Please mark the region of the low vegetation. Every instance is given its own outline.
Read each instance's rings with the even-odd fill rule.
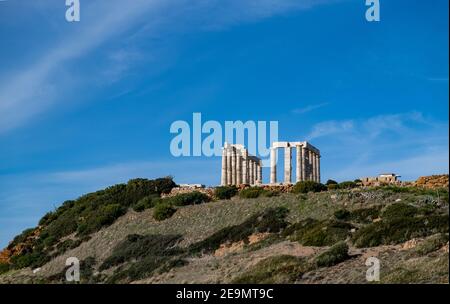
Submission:
[[[292,192],[297,194],[300,193],[317,192],[326,191],[327,187],[323,184],[312,181],[300,181],[302,182],[298,182],[292,187]]]
[[[236,186],[222,186],[220,187],[216,187],[214,191],[214,196],[218,199],[224,199],[222,200],[230,199],[238,193],[238,190]]]
[[[198,253],[202,252],[206,253],[210,253],[219,248],[221,244],[242,241],[247,242],[250,235],[259,232],[264,232],[277,233],[287,226],[285,219],[288,213],[288,209],[281,207],[277,208],[269,209],[252,216],[242,223],[237,225],[227,227],[220,230],[203,240],[190,246],[189,251],[192,253]]]
[[[286,236],[292,241],[296,241],[305,246],[330,246],[336,243],[336,242],[345,240],[350,234],[350,230],[353,226],[351,224],[344,222],[332,220],[325,220],[321,221],[309,218],[307,219],[289,226],[282,234]]]
[[[156,205],[156,206],[153,211],[153,216],[156,220],[161,221],[162,221],[171,217],[176,212],[176,208],[171,205],[168,203],[163,203]]]
[[[232,283],[243,284],[275,284],[292,283],[301,278],[304,273],[309,269],[309,265],[305,259],[293,256],[285,255],[276,256],[267,258],[259,262],[248,271],[234,279]]]
[[[448,236],[448,191],[391,186],[353,189],[353,184],[360,181],[338,183],[328,180],[327,186],[312,182],[300,182],[293,187],[294,194],[271,191],[262,187],[251,187],[239,191],[235,186],[217,187],[214,192],[215,203],[209,204],[210,196],[197,191],[172,196],[160,195],[168,192],[175,185],[170,178],[153,180],[137,179],[83,196],[76,200],[68,201],[42,218],[39,227],[25,230],[13,240],[1,256],[0,271],[0,282],[65,283],[65,265],[60,265],[67,256],[79,256],[81,261],[81,283],[183,282],[266,283],[365,282],[365,259],[353,247],[363,248],[398,244],[417,238],[405,246],[384,246],[373,249],[383,261],[382,282],[448,282]],[[40,271],[32,274],[30,270],[17,270],[27,267],[36,268],[45,265]],[[137,211],[124,216],[131,209]],[[104,252],[110,252],[109,256],[104,257]],[[120,216],[120,222],[113,225]]]
[[[329,267],[337,264],[349,258],[348,251],[348,246],[344,241],[343,243],[342,241],[337,243],[327,250],[319,255],[315,258],[315,262],[318,267]]]

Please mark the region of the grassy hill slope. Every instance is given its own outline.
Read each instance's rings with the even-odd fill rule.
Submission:
[[[414,282],[448,282],[448,191],[427,191],[414,188],[383,187],[370,189],[332,190],[303,194],[285,193],[266,195],[250,195],[256,198],[242,198],[238,195],[228,200],[196,201],[191,206],[186,199],[160,200],[160,194],[169,191],[172,186],[169,180],[160,180],[157,188],[154,181],[136,180],[110,191],[87,195],[44,217],[40,227],[33,229],[18,237],[8,248],[17,255],[11,256],[7,267],[0,268],[0,283],[64,283],[65,262],[68,257],[76,257],[81,261],[82,283],[329,283],[366,283],[366,257],[375,256],[381,260],[381,282],[409,283]],[[155,206],[170,204],[177,210],[171,217],[159,221],[154,218]],[[73,216],[69,221],[76,224],[66,230],[53,233],[52,224],[68,216]],[[96,221],[106,213],[113,216],[107,220]]]

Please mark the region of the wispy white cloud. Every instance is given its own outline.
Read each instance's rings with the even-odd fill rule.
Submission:
[[[398,173],[408,180],[412,180],[422,175],[442,173],[448,172],[449,165],[448,158],[449,153],[448,144],[448,122],[441,122],[425,117],[420,112],[408,112],[403,113],[380,115],[370,117],[339,121],[327,121],[319,123],[313,126],[307,138],[321,148],[324,178],[352,179],[366,175],[373,175],[385,171]]]
[[[312,130],[306,138],[307,140],[311,140],[322,137],[347,132],[351,132],[354,128],[354,121],[350,120],[346,120],[342,121],[328,121],[319,123],[313,126]]]
[[[302,114],[307,113],[309,112],[323,107],[329,105],[328,101],[323,103],[321,103],[308,105],[302,108],[299,108],[292,110],[292,113],[297,114]]]
[[[4,79],[0,86],[0,134],[24,124],[39,114],[52,108],[61,97],[66,101],[71,98],[64,95],[79,83],[73,79],[73,75],[66,70],[70,64],[81,59],[86,55],[107,42],[117,38],[127,31],[127,36],[120,39],[133,40],[129,37],[161,38],[172,31],[188,31],[194,29],[218,30],[242,22],[254,21],[292,10],[308,9],[317,5],[331,3],[338,0],[249,0],[216,1],[158,0],[151,1],[141,0],[134,0],[126,3],[122,0],[112,0],[108,1],[89,1],[83,3],[82,21],[73,26],[63,37],[59,37],[48,47],[49,51],[39,57],[34,64],[19,69],[21,62],[17,62],[17,71],[0,76]],[[113,83],[121,78],[122,74],[128,71],[136,56],[128,51],[119,51],[110,58],[115,67],[104,72],[105,82]]]

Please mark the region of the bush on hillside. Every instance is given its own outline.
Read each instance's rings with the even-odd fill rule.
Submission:
[[[287,237],[292,241],[296,241],[305,246],[330,246],[339,241],[343,241],[348,237],[353,226],[345,222],[330,220],[325,220],[321,221],[309,218],[291,225],[283,231],[283,235]]]
[[[165,202],[174,206],[183,206],[201,204],[207,202],[211,200],[209,196],[203,193],[196,191],[195,191],[187,193],[179,194],[175,196],[164,199]]]
[[[327,186],[332,185],[337,185],[338,183],[334,180],[328,179],[326,183]]]
[[[171,205],[167,203],[163,203],[156,205],[153,212],[153,216],[157,221],[161,221],[170,218],[176,212],[176,208]]]
[[[326,251],[320,254],[315,258],[315,262],[318,267],[329,267],[337,264],[349,258],[348,251],[348,247],[346,243],[344,242],[338,242]]]
[[[107,226],[113,223],[117,218],[126,213],[127,208],[118,204],[109,204],[111,205],[106,205],[99,208],[90,213],[88,217],[84,221],[82,220],[78,225],[77,234],[81,236],[89,234],[99,230],[104,226]]]
[[[447,243],[449,242],[449,238],[448,234],[440,233],[435,235],[434,235],[429,238],[425,240],[415,248],[415,251],[419,254],[423,256],[428,254],[441,248]]]
[[[396,203],[389,206],[384,210],[382,214],[382,218],[389,219],[401,218],[406,217],[411,217],[415,216],[418,212],[418,208],[415,207],[411,205],[404,203]]]
[[[326,191],[327,187],[323,184],[312,181],[300,181],[302,182],[298,182],[293,186],[292,191],[294,193],[300,193],[317,192]]]
[[[6,263],[0,263],[0,275],[9,271],[10,269],[10,265]]]
[[[401,243],[411,239],[411,238],[424,237],[432,234],[448,232],[448,215],[432,215],[428,216],[415,217],[407,216],[403,217],[385,218],[380,221],[370,224],[361,228],[353,235],[352,240],[356,247],[360,248],[365,247],[373,247],[381,245],[388,245]]]
[[[239,197],[242,198],[248,198],[252,199],[257,198],[263,194],[264,190],[263,188],[257,187],[250,187],[252,188],[247,188],[240,191],[239,193]]]
[[[340,183],[339,182],[338,188],[341,189],[351,189],[357,187],[357,184],[355,182],[351,181],[345,181]]]
[[[367,208],[363,208],[350,211],[346,209],[340,209],[334,212],[334,214],[335,218],[339,220],[350,221],[354,221],[360,223],[371,223],[374,219],[378,218],[380,214],[381,206],[373,206],[375,207]]]
[[[214,196],[218,199],[229,199],[237,194],[238,190],[236,186],[232,185],[234,186],[226,186],[216,187],[214,191]]]
[[[204,252],[208,253],[213,252],[220,247],[220,245],[228,242],[232,243],[240,241],[248,242],[248,238],[251,234],[256,233],[268,232],[273,233],[278,233],[288,225],[285,219],[289,211],[289,210],[283,207],[276,208],[271,208],[251,216],[241,224],[226,227],[212,234],[212,235],[201,241],[193,244],[189,248],[189,252],[194,253]]]
[[[278,256],[269,257],[259,262],[243,274],[234,279],[231,283],[240,284],[274,284],[293,283],[297,280],[302,277],[303,274],[308,271],[309,267],[307,261],[303,258],[287,255],[280,255]]]
[[[153,208],[156,204],[160,202],[161,200],[160,196],[157,194],[152,194],[145,197],[140,200],[133,206],[133,210],[137,212],[141,212],[145,210],[146,209]]]

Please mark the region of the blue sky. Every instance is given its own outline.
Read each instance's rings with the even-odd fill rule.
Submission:
[[[137,0],[81,1],[81,23],[67,23],[64,0],[9,0],[0,2],[0,248],[24,228],[34,226],[42,215],[67,199],[136,177],[155,177],[173,175],[178,183],[218,184],[220,177],[220,159],[201,157],[174,158],[169,152],[171,123],[176,120],[191,121],[193,112],[201,112],[204,120],[252,120],[279,121],[279,140],[310,140],[322,153],[322,179],[346,180],[387,171],[401,174],[404,180],[413,180],[422,175],[448,172],[449,141],[448,126],[448,1],[381,0],[381,22],[366,22],[364,0],[231,0],[227,1]],[[264,168],[263,174],[266,180],[269,172]]]

